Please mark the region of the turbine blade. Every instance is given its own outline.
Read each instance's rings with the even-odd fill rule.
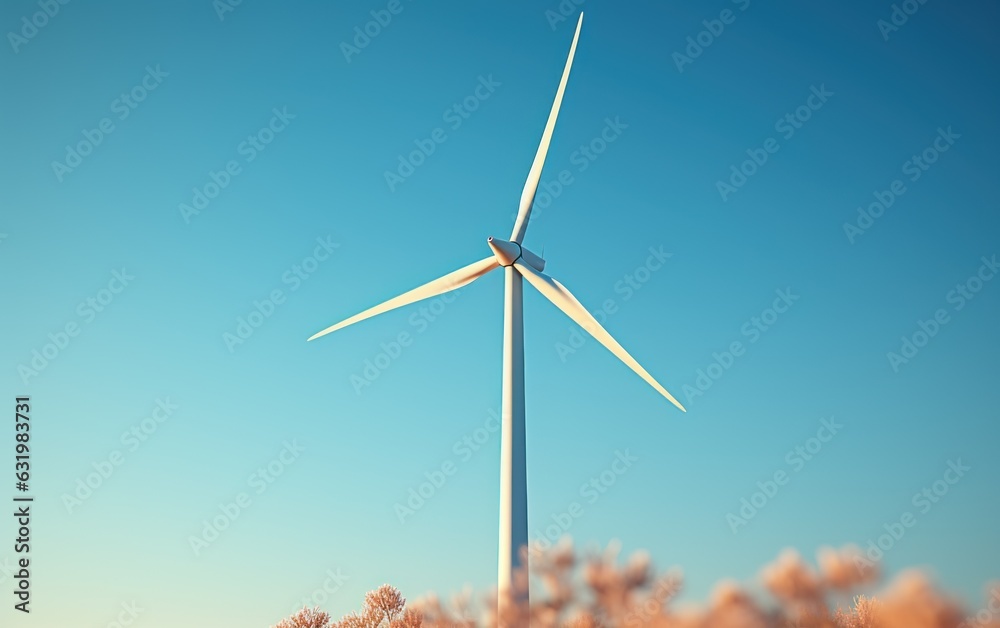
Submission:
[[[685,408],[638,363],[600,324],[580,302],[560,283],[555,279],[537,271],[526,264],[517,261],[515,266],[525,279],[543,295],[603,345],[679,409],[686,412]]]
[[[531,210],[539,183],[550,142],[558,116],[573,62],[583,20],[583,14],[581,13],[568,57],[549,117],[542,136],[541,141],[526,181],[519,204],[519,210],[510,239],[520,245],[525,234]]]
[[[309,338],[310,341],[376,315],[425,299],[449,292],[465,286],[499,266],[494,255],[457,270],[373,307],[325,329]]]

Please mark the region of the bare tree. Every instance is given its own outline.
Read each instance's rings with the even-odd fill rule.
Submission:
[[[334,622],[331,628],[422,628],[422,618],[420,614],[405,608],[406,601],[399,590],[386,584],[366,594],[363,611],[350,614],[344,617],[338,622]]]
[[[310,609],[305,607],[288,618],[283,620],[272,628],[328,628],[330,621],[330,617],[328,613],[320,611],[318,607]]]

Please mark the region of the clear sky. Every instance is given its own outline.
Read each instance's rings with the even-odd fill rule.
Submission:
[[[500,399],[502,278],[497,272],[443,300],[409,307],[306,344],[307,336],[355,312],[487,255],[486,236],[507,237],[581,8],[587,12],[577,58],[543,178],[552,197],[541,194],[524,244],[547,257],[549,271],[606,320],[606,328],[690,410],[682,415],[594,341],[580,342],[566,317],[528,288],[525,306],[530,530],[533,539],[559,519],[581,546],[619,539],[625,552],[646,548],[659,567],[682,566],[694,600],[725,576],[747,582],[786,545],[811,557],[821,545],[868,544],[906,518],[900,539],[883,538],[887,571],[926,565],[975,609],[997,566],[998,389],[998,242],[997,7],[926,2],[894,17],[891,2],[842,2],[824,7],[746,2],[583,2],[561,20],[559,3],[305,2],[67,2],[34,19],[45,2],[3,2],[0,264],[4,404],[25,392],[32,397],[32,623],[106,626],[135,602],[145,626],[268,625],[310,596],[337,615],[358,606],[365,591],[390,581],[412,598],[429,591],[487,590],[496,580],[499,438],[488,430]],[[453,471],[411,514],[397,508],[443,467]],[[1,523],[0,564],[13,566],[14,521]],[[8,427],[2,468],[13,464]],[[13,576],[0,569],[0,590],[11,590]],[[0,617],[15,616],[8,593]]]

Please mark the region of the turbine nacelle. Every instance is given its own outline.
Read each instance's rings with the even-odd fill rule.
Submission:
[[[512,266],[520,259],[539,272],[543,271],[545,266],[545,260],[540,257],[516,242],[507,241],[492,237],[488,237],[488,244],[493,252],[499,265],[504,267]]]

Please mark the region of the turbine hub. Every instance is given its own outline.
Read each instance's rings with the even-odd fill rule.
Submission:
[[[489,237],[488,244],[493,252],[499,264],[504,267],[511,266],[522,257],[522,248],[518,243]]]
[[[508,241],[495,238],[489,236],[488,243],[494,254],[499,264],[504,267],[511,266],[516,262],[520,260],[540,272],[544,271],[545,262],[541,257],[533,253],[516,242]]]

